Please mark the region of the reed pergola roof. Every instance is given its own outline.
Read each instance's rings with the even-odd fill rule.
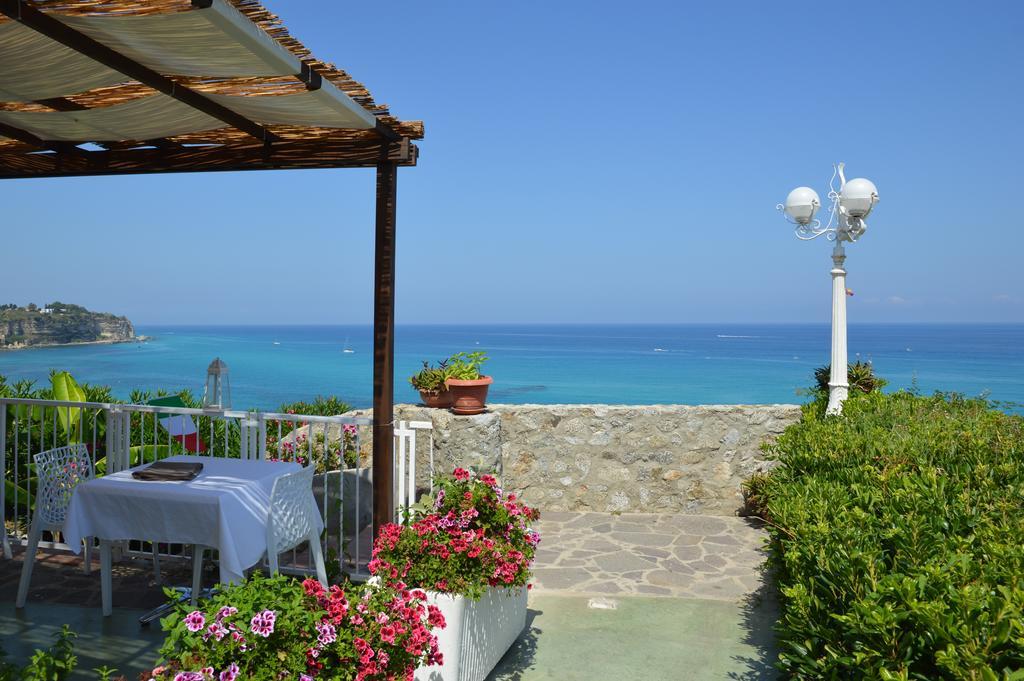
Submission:
[[[412,142],[424,136],[421,121],[401,122],[344,71],[314,58],[258,0],[0,0],[0,179],[153,173],[361,167],[377,169],[374,268],[373,477],[374,532],[393,518],[394,273],[397,167],[416,165],[418,149]]]
[[[418,151],[412,141],[423,137],[421,121],[401,122],[374,101],[367,89],[339,68],[318,60],[257,0],[0,0],[0,178],[262,169],[373,167],[383,160],[415,166]]]

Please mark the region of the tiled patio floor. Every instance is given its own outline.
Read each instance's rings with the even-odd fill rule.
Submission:
[[[543,540],[538,550],[535,574],[538,590],[607,595],[644,595],[735,600],[751,595],[761,587],[762,577],[759,567],[764,561],[763,545],[764,535],[757,520],[743,518],[660,514],[549,513],[543,514],[539,528]]]
[[[771,630],[776,608],[763,584],[761,545],[764,535],[755,522],[737,518],[677,515],[569,513],[546,513],[539,524],[543,539],[537,558],[535,586],[530,596],[529,626],[492,675],[489,681],[620,681],[627,678],[651,681],[697,681],[716,679],[762,680],[776,678],[770,666],[774,653]],[[161,637],[158,624],[142,630],[135,620],[143,611],[164,602],[161,588],[154,583],[150,560],[130,560],[115,566],[115,617],[105,623],[99,612],[99,573],[82,575],[80,557],[41,554],[36,566],[27,608],[19,614],[13,606],[22,560],[0,560],[0,638],[15,659],[23,659],[32,648],[43,646],[65,620],[81,633],[77,648],[82,661],[77,679],[96,678],[88,670],[100,664],[110,664],[132,674],[154,662]],[[190,576],[188,563],[164,564],[164,584],[188,584]]]

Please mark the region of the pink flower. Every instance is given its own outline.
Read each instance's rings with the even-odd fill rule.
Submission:
[[[191,612],[184,618],[184,622],[188,630],[193,633],[202,629],[205,625],[205,615],[200,611],[196,610]]]
[[[396,634],[394,626],[390,625],[384,625],[380,630],[380,636],[383,641],[392,645],[395,641],[395,636]]]
[[[251,631],[255,634],[267,638],[274,630],[274,626],[276,619],[276,613],[271,610],[266,610],[253,616],[250,622]]]
[[[238,609],[232,606],[222,606],[219,610],[216,616],[216,620],[219,622],[228,617],[237,613]]]
[[[180,672],[174,677],[174,681],[204,681],[204,677],[201,672],[187,671],[185,672]]]
[[[427,605],[428,615],[427,621],[432,627],[443,628],[446,626],[445,618],[439,608],[434,605]]]
[[[307,595],[318,596],[325,591],[323,587],[318,580],[311,578],[306,578],[302,584],[304,590]]]
[[[219,677],[219,681],[235,681],[239,674],[239,668],[236,663],[231,663],[228,668],[220,673]]]
[[[325,621],[315,625],[318,632],[318,640],[321,644],[326,645],[333,643],[336,639],[336,629],[333,624]]]
[[[228,632],[228,629],[223,626],[219,621],[212,622],[207,629],[207,633],[218,641],[222,640]]]
[[[463,468],[459,467],[453,471],[453,475],[456,480],[463,481],[467,480],[471,477],[469,471]]]

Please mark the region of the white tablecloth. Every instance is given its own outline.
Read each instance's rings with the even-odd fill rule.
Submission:
[[[187,461],[204,463],[200,476],[189,482],[140,481],[131,477],[131,470],[115,473],[80,484],[74,491],[64,529],[67,544],[79,551],[84,536],[110,540],[140,540],[202,545],[219,550],[221,583],[228,583],[242,580],[244,570],[256,564],[266,551],[266,523],[271,492],[276,478],[301,468],[297,463],[255,461],[182,455],[168,458],[167,461]]]

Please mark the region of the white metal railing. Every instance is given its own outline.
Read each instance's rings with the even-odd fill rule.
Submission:
[[[85,443],[97,477],[176,454],[192,453],[255,460],[286,460],[317,467],[314,486],[326,528],[323,540],[324,555],[335,562],[340,571],[362,575],[371,552],[372,512],[372,472],[363,464],[361,454],[362,435],[371,424],[369,417],[319,416],[270,412],[195,409],[149,405],[0,398],[0,475],[5,483],[0,488],[0,506],[3,510],[3,553],[10,558],[10,540],[25,542],[36,484],[32,455],[65,444]],[[431,480],[433,476],[433,425],[427,421],[401,421],[395,424],[396,503],[401,510],[417,500],[416,453],[428,444]],[[282,571],[307,572],[310,566],[304,553],[292,552],[291,561],[282,561]],[[170,557],[184,555],[184,546],[159,544],[157,553]],[[129,552],[149,555],[153,548],[138,540],[126,547]],[[56,536],[39,545],[45,549],[68,549]],[[179,433],[194,429],[194,439]]]

